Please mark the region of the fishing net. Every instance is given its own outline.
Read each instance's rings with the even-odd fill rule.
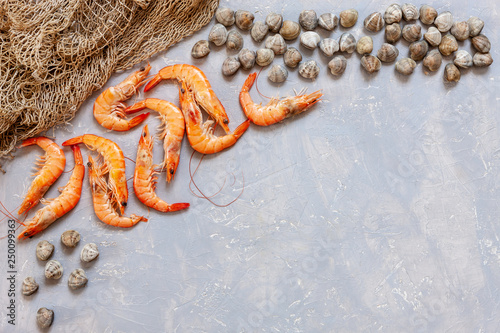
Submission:
[[[17,143],[52,127],[70,121],[86,98],[104,85],[114,71],[127,69],[163,50],[207,24],[211,19],[218,5],[218,0],[56,0],[48,1],[26,0],[0,0],[0,158],[5,157],[12,151]]]

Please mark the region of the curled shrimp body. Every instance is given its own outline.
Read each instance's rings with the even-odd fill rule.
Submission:
[[[205,74],[198,68],[194,66],[185,64],[178,64],[176,65],[168,66],[163,68],[159,72],[145,87],[144,91],[147,92],[155,86],[162,80],[169,79],[176,79],[180,82],[185,82],[186,84],[194,94],[194,99],[216,122],[222,126],[226,133],[230,133],[228,117],[223,106],[215,94]]]
[[[119,146],[114,142],[105,138],[91,134],[86,134],[68,140],[62,143],[63,146],[72,145],[83,143],[91,150],[95,150],[103,156],[106,169],[109,173],[109,186],[113,194],[113,196],[120,209],[121,214],[123,214],[128,200],[128,191],[126,182],[125,167],[125,162],[123,153]]]
[[[182,86],[179,90],[179,98],[186,125],[186,130],[188,139],[193,149],[203,154],[211,154],[216,153],[235,144],[238,140],[248,128],[250,124],[250,120],[247,120],[238,126],[234,132],[220,137],[215,136],[213,133],[212,121],[208,120],[203,125],[203,120],[201,112],[198,106],[193,99],[193,93],[190,92],[186,84],[183,81]]]
[[[266,126],[274,124],[287,118],[305,111],[319,101],[323,94],[319,91],[307,95],[293,96],[282,99],[274,98],[265,106],[253,102],[250,96],[249,91],[256,79],[257,73],[252,73],[246,80],[239,95],[240,103],[246,115],[255,125]]]
[[[80,149],[78,146],[71,146],[73,152],[75,163],[71,177],[59,196],[56,198],[46,202],[46,206],[37,211],[34,217],[25,223],[27,223],[25,230],[19,234],[18,239],[23,239],[30,238],[49,227],[54,221],[64,215],[76,206],[80,199],[85,170]]]
[[[142,132],[138,147],[136,162],[133,185],[136,196],[143,204],[156,210],[163,212],[171,212],[189,208],[189,203],[179,203],[169,204],[158,197],[155,192],[156,184],[156,179],[153,162],[153,148],[154,138],[149,134],[148,125],[145,125]]]
[[[171,103],[163,100],[152,98],[148,98],[133,105],[126,109],[125,112],[135,112],[147,108],[157,111],[163,127],[160,137],[163,141],[164,154],[164,160],[160,167],[165,170],[167,170],[167,181],[170,182],[173,178],[179,163],[180,155],[181,145],[185,130],[185,126],[184,117],[181,111],[178,107]]]
[[[45,155],[41,157],[37,163],[41,167],[35,174],[36,176],[33,180],[27,194],[18,211],[18,215],[26,212],[35,206],[40,200],[49,188],[59,177],[65,168],[66,160],[64,153],[60,147],[51,140],[45,137],[36,137],[25,140],[21,145],[21,148],[35,144],[45,150]]]
[[[129,99],[137,90],[140,85],[142,85],[151,68],[149,64],[146,66],[128,76],[123,82],[113,87],[108,88],[101,94],[97,98],[94,104],[93,111],[94,116],[98,123],[109,130],[122,131],[126,131],[143,122],[147,118],[148,113],[137,116],[129,120],[125,119],[125,113],[122,111],[126,108],[126,104],[122,102]]]
[[[89,169],[89,178],[92,195],[95,214],[101,221],[109,225],[119,227],[126,228],[131,227],[141,221],[147,222],[147,219],[141,216],[137,216],[133,214],[129,217],[118,215],[113,206],[112,199],[107,186],[104,176],[107,171],[107,167],[105,165],[94,162],[91,156],[89,156],[89,161],[87,165]]]

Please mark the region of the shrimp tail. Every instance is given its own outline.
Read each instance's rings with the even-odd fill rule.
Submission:
[[[251,73],[247,78],[245,81],[241,90],[241,92],[245,93],[249,91],[253,85],[257,76],[257,73]]]
[[[156,74],[145,86],[144,88],[144,92],[146,92],[152,89],[153,88],[163,80],[161,75],[160,74]]]
[[[136,126],[143,122],[149,115],[150,114],[149,112],[137,116],[131,119],[129,122],[131,128]]]
[[[242,123],[234,130],[233,135],[236,138],[234,139],[239,139],[248,128],[249,128],[250,124],[250,119],[248,119]]]
[[[186,209],[190,207],[190,204],[188,203],[174,203],[169,205],[169,211],[172,212],[181,210]]]
[[[79,144],[83,142],[83,136],[84,135],[69,139],[62,143],[62,146],[67,146]]]
[[[146,101],[144,100],[139,102],[138,102],[135,104],[130,106],[125,109],[124,110],[125,113],[128,114],[134,113],[143,110],[147,107],[146,105]]]
[[[32,138],[31,138],[24,140],[20,146],[20,147],[24,147],[37,144],[37,140],[41,137],[34,137]]]

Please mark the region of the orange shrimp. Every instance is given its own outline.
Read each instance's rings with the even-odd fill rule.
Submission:
[[[53,222],[74,208],[79,201],[81,194],[83,179],[84,179],[85,169],[80,149],[78,146],[71,146],[74,155],[75,165],[71,177],[59,196],[54,199],[46,201],[46,206],[36,212],[35,216],[27,222],[28,224],[23,232],[18,235],[18,240],[30,238],[49,227]],[[43,198],[41,203],[44,203]]]
[[[103,156],[106,167],[109,172],[109,186],[120,210],[121,214],[123,214],[128,200],[128,191],[126,182],[125,167],[125,162],[123,153],[119,146],[114,142],[108,139],[91,134],[86,134],[68,140],[62,143],[63,146],[72,145],[83,143],[91,150],[96,150]]]
[[[265,106],[253,102],[250,96],[249,91],[256,79],[257,73],[252,73],[246,80],[239,95],[240,103],[246,115],[255,125],[266,126],[274,124],[287,118],[305,111],[319,101],[323,95],[320,90],[307,95],[293,96],[282,99],[274,98]]]
[[[235,144],[236,142],[248,128],[250,124],[250,120],[247,120],[238,126],[234,132],[217,138],[213,133],[212,121],[208,120],[203,124],[202,114],[198,106],[193,99],[193,95],[189,90],[185,82],[182,82],[182,86],[179,90],[179,99],[186,123],[186,130],[188,139],[193,149],[203,154],[209,154],[216,153]]]
[[[172,212],[188,208],[191,205],[188,203],[179,203],[169,204],[158,197],[155,192],[156,184],[156,179],[153,162],[153,146],[154,140],[150,134],[148,129],[148,125],[145,125],[140,138],[138,148],[136,162],[133,185],[136,196],[143,204],[156,210],[163,212]]]
[[[111,196],[104,178],[104,174],[107,173],[107,166],[99,163],[95,163],[89,154],[87,165],[89,169],[89,178],[92,195],[95,214],[103,222],[109,225],[125,228],[131,227],[141,221],[147,222],[148,220],[141,216],[137,216],[133,214],[129,217],[121,216],[117,214],[113,206]]]
[[[99,95],[94,103],[93,112],[94,116],[98,123],[109,130],[122,131],[127,131],[145,120],[149,114],[147,113],[137,116],[129,120],[124,119],[125,115],[123,111],[126,107],[126,104],[122,102],[129,99],[137,90],[140,85],[142,85],[151,68],[149,64],[146,66],[128,76],[124,81],[117,85],[109,88]]]
[[[229,120],[224,108],[212,89],[208,80],[204,73],[198,68],[194,66],[185,64],[178,64],[176,65],[168,66],[160,70],[158,74],[145,86],[144,91],[147,92],[155,86],[162,80],[169,79],[176,79],[181,82],[184,81],[187,85],[194,93],[194,98],[197,103],[219,124],[222,126],[226,133],[230,133],[230,130],[228,126]]]
[[[126,109],[125,112],[136,112],[148,108],[158,112],[163,128],[160,138],[164,140],[163,146],[165,154],[164,160],[160,167],[167,170],[167,182],[169,182],[174,176],[179,163],[180,155],[181,145],[185,130],[184,116],[179,108],[173,104],[163,100],[152,98],[148,98],[133,105]]]
[[[45,150],[45,155],[40,158],[37,164],[42,167],[37,171],[26,196],[21,205],[18,211],[18,215],[28,211],[36,205],[50,187],[59,177],[65,168],[66,160],[64,153],[58,145],[48,138],[40,136],[40,137],[31,138],[24,141],[21,145],[22,148],[31,145],[36,144]]]

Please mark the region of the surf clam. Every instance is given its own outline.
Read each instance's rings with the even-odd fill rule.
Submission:
[[[316,48],[321,39],[320,35],[318,33],[311,31],[306,31],[300,35],[300,44],[305,47],[312,50]]]
[[[286,80],[288,76],[288,71],[282,66],[277,64],[272,66],[268,73],[268,79],[271,81],[275,83],[283,83],[281,82],[287,81]]]
[[[389,5],[384,14],[384,19],[386,24],[391,24],[400,22],[402,18],[402,10],[399,4],[393,4]]]
[[[80,254],[80,257],[81,261],[86,262],[90,262],[97,258],[99,255],[98,246],[94,243],[87,243],[83,248]]]
[[[373,41],[372,37],[368,36],[362,36],[358,41],[356,46],[356,50],[358,54],[362,55],[371,53],[373,50]]]
[[[240,51],[243,46],[244,41],[242,36],[239,32],[235,30],[230,30],[227,36],[226,46],[228,50],[235,51]]]
[[[387,25],[385,29],[385,37],[388,43],[395,43],[400,40],[400,39],[402,35],[402,31],[401,27],[399,23],[392,23],[394,24]]]
[[[23,281],[21,289],[22,289],[22,294],[26,296],[32,295],[34,293],[38,290],[39,286],[33,277],[26,277]]]
[[[226,44],[225,43],[227,39],[227,30],[225,26],[219,23],[213,26],[210,31],[208,36],[208,40],[213,43],[217,46],[222,46],[220,45]]]
[[[469,26],[470,33],[470,37],[474,37],[480,34],[484,26],[484,22],[480,19],[477,17],[470,17],[467,22],[468,22]]]
[[[286,40],[293,40],[297,38],[300,34],[301,30],[300,25],[296,22],[289,20],[285,20],[283,23],[282,27],[280,28],[279,33]]]
[[[38,326],[43,329],[46,328],[50,327],[52,323],[54,318],[54,314],[53,310],[48,309],[44,307],[42,307],[37,311],[37,315],[36,318]]]
[[[420,21],[425,24],[428,25],[432,24],[437,16],[437,12],[434,8],[429,5],[422,5],[419,10],[420,16]]]
[[[36,251],[36,255],[39,260],[44,261],[50,258],[53,253],[54,249],[54,245],[47,241],[46,240],[42,240],[37,244]]]
[[[459,22],[454,22],[450,30],[451,34],[459,41],[463,41],[469,38],[470,33],[468,21],[461,21]]]
[[[367,16],[364,21],[364,28],[371,32],[377,32],[381,30],[384,26],[384,20],[382,16],[379,12],[374,12]]]
[[[76,247],[76,246],[80,240],[80,234],[75,230],[66,230],[61,236],[61,242],[66,246],[71,248]]]
[[[406,3],[401,6],[401,7],[404,20],[407,21],[415,20],[419,19],[420,14],[418,9],[415,5],[407,3]]]
[[[87,285],[88,280],[83,269],[74,269],[76,270],[72,271],[68,279],[68,285],[71,289],[75,290],[83,287]]]
[[[491,44],[489,40],[485,35],[481,34],[472,38],[472,44],[476,50],[482,53],[486,53],[490,52],[491,46]]]
[[[339,15],[339,21],[341,26],[347,28],[349,28],[355,25],[357,21],[358,17],[358,12],[354,9],[349,9],[342,11]]]
[[[236,26],[242,30],[250,30],[254,20],[254,16],[251,12],[244,10],[237,10],[235,14],[235,22]]]
[[[264,67],[270,64],[274,59],[274,52],[271,50],[267,48],[263,49],[260,49],[256,51],[256,62],[259,66]]]
[[[267,35],[269,31],[269,26],[265,23],[261,21],[256,21],[253,25],[251,29],[251,33],[250,33],[253,40],[257,42],[261,42]]]
[[[250,50],[246,48],[243,48],[238,55],[238,59],[240,62],[242,68],[246,70],[251,69],[255,64],[256,59],[256,55],[255,52]]]
[[[265,47],[272,50],[273,51],[275,55],[281,55],[285,53],[287,48],[287,45],[283,37],[279,34],[275,34],[275,35],[267,37],[265,43]]]
[[[395,61],[399,54],[399,52],[397,48],[393,45],[388,43],[383,43],[381,47],[377,52],[377,56],[380,61],[388,63]]]
[[[426,55],[428,51],[429,47],[427,42],[425,40],[422,40],[411,43],[409,47],[410,54],[410,58],[414,60],[415,61],[419,61],[423,59]]]
[[[61,264],[58,261],[54,260],[49,260],[45,266],[45,277],[51,279],[60,279],[63,273],[63,268]]]
[[[297,49],[293,47],[289,47],[285,53],[283,57],[285,65],[291,68],[294,68],[298,66],[298,65],[302,60],[302,56],[301,54]]]
[[[328,64],[331,74],[335,75],[336,76],[343,74],[346,68],[347,64],[347,59],[342,55],[337,55],[330,60]]]
[[[454,52],[458,50],[458,44],[454,36],[450,34],[446,34],[446,35],[442,37],[441,43],[439,45],[439,49],[442,54],[442,55],[447,56],[451,55]]]
[[[431,71],[437,71],[441,65],[442,63],[442,56],[438,49],[434,49],[430,51],[429,51],[427,55],[424,57],[423,61],[423,65]]]
[[[319,75],[320,69],[317,63],[313,60],[309,60],[305,62],[304,62],[299,65],[299,73],[302,77],[313,80]]]
[[[276,33],[279,32],[283,22],[283,18],[281,14],[273,13],[271,13],[267,15],[265,22],[268,27],[269,27],[269,31]]]
[[[473,62],[474,66],[479,67],[485,67],[489,66],[493,63],[493,59],[490,53],[482,53],[478,52],[474,54],[473,58]]]
[[[228,27],[234,24],[235,22],[235,16],[234,11],[228,8],[223,7],[219,7],[216,11],[215,15],[216,21],[225,26]]]
[[[239,61],[236,57],[232,56],[230,56],[225,59],[222,65],[222,74],[226,76],[230,76],[235,74],[241,66],[240,62]]]
[[[432,46],[438,46],[441,42],[442,39],[442,35],[440,31],[435,27],[429,27],[429,28],[425,34],[424,35],[424,39]]]
[[[435,18],[434,23],[434,24],[440,32],[448,32],[451,28],[453,24],[453,17],[451,13],[452,12],[446,11],[441,13]]]
[[[416,63],[413,59],[409,58],[405,58],[398,60],[395,65],[395,67],[396,71],[404,75],[411,75],[416,67]]]
[[[405,40],[410,43],[414,42],[419,40],[421,36],[421,26],[417,24],[408,24],[406,25],[405,25],[402,31],[402,35]]]
[[[315,29],[318,25],[318,18],[316,12],[313,10],[304,10],[299,14],[299,18],[298,20],[301,27],[305,30],[310,31]]]
[[[446,82],[457,82],[460,80],[461,76],[460,70],[452,63],[450,63],[445,66],[444,78]]]
[[[337,40],[330,38],[325,38],[319,42],[318,46],[320,50],[325,56],[330,57],[339,50],[339,45],[337,41]]]
[[[210,49],[209,42],[206,40],[200,40],[194,44],[192,49],[191,52],[191,56],[196,59],[202,58],[206,56],[210,53]]]
[[[343,33],[340,38],[339,45],[340,51],[348,53],[353,53],[356,48],[356,40],[354,36],[352,34],[348,33]]]
[[[379,71],[381,67],[381,61],[376,57],[372,55],[364,55],[361,59],[361,64],[364,69],[369,73],[373,73]]]
[[[472,66],[473,64],[473,59],[471,55],[471,54],[464,50],[459,50],[455,52],[453,62],[457,67],[464,68],[468,68]]]
[[[332,31],[333,30],[337,27],[338,23],[338,17],[332,13],[323,13],[318,19],[318,25],[322,28],[328,31]]]

